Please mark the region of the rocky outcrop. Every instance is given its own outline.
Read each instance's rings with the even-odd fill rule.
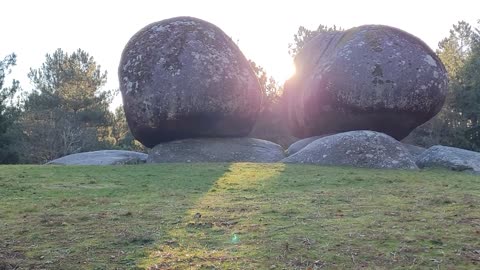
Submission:
[[[281,146],[268,141],[251,138],[200,138],[198,139],[188,139],[159,144],[152,149],[148,157],[147,163],[189,162],[276,162],[284,158],[284,152]]]
[[[415,36],[395,28],[377,25],[366,25],[339,32],[332,32],[320,34],[307,43],[295,59],[296,75],[285,84],[285,97],[287,101],[286,117],[294,136],[301,138],[353,130],[372,130],[385,133],[399,140],[405,137],[415,128],[428,120],[438,113],[444,102],[447,89],[447,73],[441,61],[427,45]]]
[[[259,83],[247,60],[233,41],[221,29],[210,23],[192,17],[178,17],[151,24],[142,29],[132,37],[124,49],[121,59],[118,73],[126,118],[133,136],[147,147],[152,147],[159,143],[186,138],[205,137],[239,137],[249,135],[260,108],[261,92]]]
[[[416,169],[417,167],[411,156],[401,143],[389,136],[382,133],[371,131],[352,131],[324,137],[316,140],[308,145],[298,152],[282,160],[282,162],[289,163],[300,163],[326,165],[349,166],[371,168],[406,169]]]
[[[403,144],[403,145],[408,152],[416,159],[418,157],[424,152],[427,150],[426,148],[410,144],[404,143]]]
[[[269,105],[264,105],[265,109],[261,111],[254,126],[253,127],[251,133],[247,136],[249,137],[261,139],[269,141],[276,143],[280,145],[284,148],[286,148],[294,142],[299,139],[291,135],[286,122],[282,113],[283,106],[280,102]]]
[[[290,145],[286,151],[286,155],[289,156],[290,156],[296,153],[305,147],[309,144],[318,139],[323,137],[325,136],[313,136],[315,137],[310,137],[303,139],[297,141]]]
[[[145,163],[147,159],[148,154],[131,151],[115,150],[103,150],[99,151],[87,152],[73,154],[62,157],[51,161],[46,164],[53,165],[115,165],[136,164]]]
[[[480,153],[472,151],[451,147],[437,145],[431,147],[424,152],[418,157],[417,161],[417,165],[421,168],[438,167],[445,168],[456,171],[465,171],[480,174]]]

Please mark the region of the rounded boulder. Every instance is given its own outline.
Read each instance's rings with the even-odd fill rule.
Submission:
[[[439,145],[436,145],[431,147],[418,156],[417,164],[420,168],[424,168],[435,167],[445,168],[456,171],[464,171],[476,174],[480,174],[480,153],[463,149],[458,148]]]
[[[328,136],[315,140],[296,153],[282,160],[282,162],[289,163],[300,163],[311,164],[373,168],[398,169],[418,169],[410,153],[404,147],[402,143],[387,135],[382,133],[371,131],[363,130],[361,131],[352,131]]]
[[[188,17],[178,17],[153,23],[143,28],[130,39],[123,52],[118,70],[120,86],[127,121],[133,136],[147,147],[152,147],[160,143],[184,138],[207,137],[239,137],[248,135],[256,120],[261,101],[261,91],[259,83],[247,60],[233,41],[217,26],[199,19]]]
[[[323,136],[313,136],[315,137],[310,137],[299,140],[291,144],[286,151],[286,155],[289,156],[290,156],[296,153],[305,147],[309,144],[320,138],[325,137]]]
[[[445,67],[433,51],[420,39],[406,32],[392,27],[379,25],[366,25],[343,31],[321,33],[308,42],[295,58],[296,74],[285,85],[285,96],[287,104],[287,117],[290,129],[295,136],[302,138],[354,130],[371,130],[385,133],[399,140],[405,137],[416,127],[427,121],[439,112],[445,100],[448,81]]]

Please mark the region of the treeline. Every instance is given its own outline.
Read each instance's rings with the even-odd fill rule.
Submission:
[[[457,147],[471,150],[480,151],[480,30],[463,21],[461,21],[450,30],[450,35],[439,42],[439,48],[436,52],[444,64],[449,74],[449,84],[447,98],[444,106],[439,114],[431,120],[413,131],[405,140],[411,143],[425,146],[429,146],[438,144]]]
[[[115,149],[142,150],[142,146],[130,134],[122,108],[117,108],[114,113],[109,110],[109,106],[118,90],[101,90],[107,79],[107,75],[89,54],[80,49],[70,54],[58,49],[52,54],[47,54],[45,61],[39,68],[30,70],[28,76],[33,86],[32,91],[26,91],[20,88],[18,81],[14,81],[8,86],[4,86],[5,77],[15,64],[17,58],[14,54],[7,56],[0,64],[0,87],[1,91],[0,124],[0,163],[42,163],[66,155],[73,153],[103,149]]]
[[[129,131],[123,110],[120,106],[112,113],[108,107],[119,90],[103,90],[108,76],[88,53],[80,49],[70,54],[58,49],[52,54],[47,54],[44,62],[40,67],[30,70],[28,76],[34,89],[22,89],[18,81],[4,82],[16,62],[16,54],[10,54],[0,61],[0,163],[41,163],[73,153],[103,149],[120,149],[140,151],[145,150],[141,144],[135,140]],[[448,37],[439,42],[439,47],[436,52],[446,66],[450,78],[449,91],[446,102],[441,112],[431,120],[415,130],[404,141],[426,147],[439,144],[480,151],[480,30],[463,21],[453,26]],[[258,122],[252,132],[252,136],[267,139],[286,146],[295,140],[288,132],[281,115],[282,107],[281,96],[282,86],[261,67],[251,60],[252,67],[256,73],[263,90],[264,101]],[[292,57],[313,37],[319,33],[331,31],[343,31],[338,26],[328,27],[321,24],[317,29],[311,30],[301,26],[293,38],[293,43],[289,45],[289,52]]]

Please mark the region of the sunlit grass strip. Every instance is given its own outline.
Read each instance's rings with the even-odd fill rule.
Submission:
[[[252,229],[258,231],[264,228],[259,225],[252,225],[250,220],[261,215],[261,207],[257,204],[252,204],[256,196],[251,192],[257,189],[262,188],[270,181],[281,174],[284,168],[284,164],[278,164],[266,166],[261,164],[241,163],[236,163],[231,165],[228,171],[216,181],[210,190],[203,196],[199,198],[197,202],[186,214],[184,220],[168,233],[172,239],[167,244],[158,246],[141,266],[153,269],[171,268],[180,269],[195,269],[203,267],[229,267],[242,268],[241,265],[255,265],[255,258],[242,256],[251,251],[249,233]]]

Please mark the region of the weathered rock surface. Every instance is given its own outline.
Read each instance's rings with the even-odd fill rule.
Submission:
[[[252,129],[251,133],[247,136],[249,137],[261,139],[269,141],[276,143],[280,145],[284,148],[288,148],[292,143],[299,139],[293,136],[292,136],[288,127],[287,123],[284,118],[283,111],[283,105],[280,102],[272,104],[268,109],[264,110],[259,114],[256,122]]]
[[[134,164],[145,163],[147,159],[148,155],[144,153],[134,152],[135,151],[112,150],[103,150],[99,151],[87,152],[73,154],[62,157],[51,161],[46,164],[53,165],[115,165]]]
[[[403,145],[408,152],[415,158],[419,157],[421,154],[427,150],[426,148],[410,144],[404,143],[403,144]]]
[[[416,127],[430,119],[440,111],[445,99],[448,80],[444,65],[431,49],[422,41],[413,35],[392,27],[377,25],[366,25],[339,32],[324,33],[320,34],[307,43],[295,59],[296,75],[285,84],[285,97],[287,101],[287,118],[293,135],[302,138],[331,133],[335,133],[353,130],[372,130],[385,133],[399,140],[405,137]]]
[[[403,146],[400,142],[385,134],[377,132],[361,130],[363,131],[354,131],[336,134],[318,139],[308,145],[298,152],[282,160],[282,162],[289,163],[301,163],[325,165],[335,165],[374,168],[418,169],[410,154]]]
[[[284,158],[284,152],[281,146],[271,142],[263,140],[251,138],[201,138],[197,139],[188,139],[159,144],[152,149],[146,163],[188,162],[276,162]]]
[[[476,173],[480,173],[480,153],[472,151],[462,149],[458,148],[437,145],[431,147],[424,152],[418,157],[417,161],[417,165],[421,168],[436,167],[440,167],[449,169],[457,171],[464,171]]]
[[[239,137],[248,135],[256,119],[260,107],[261,97],[260,85],[247,60],[236,45],[221,29],[210,23],[192,17],[177,17],[148,25],[133,36],[124,49],[119,67],[119,78],[125,113],[131,131],[135,138],[149,148],[160,143],[184,138],[207,137]]]
[[[290,145],[286,151],[286,155],[289,156],[290,156],[296,153],[305,147],[309,144],[318,139],[323,137],[325,136],[313,136],[315,137],[310,137],[299,140]]]

